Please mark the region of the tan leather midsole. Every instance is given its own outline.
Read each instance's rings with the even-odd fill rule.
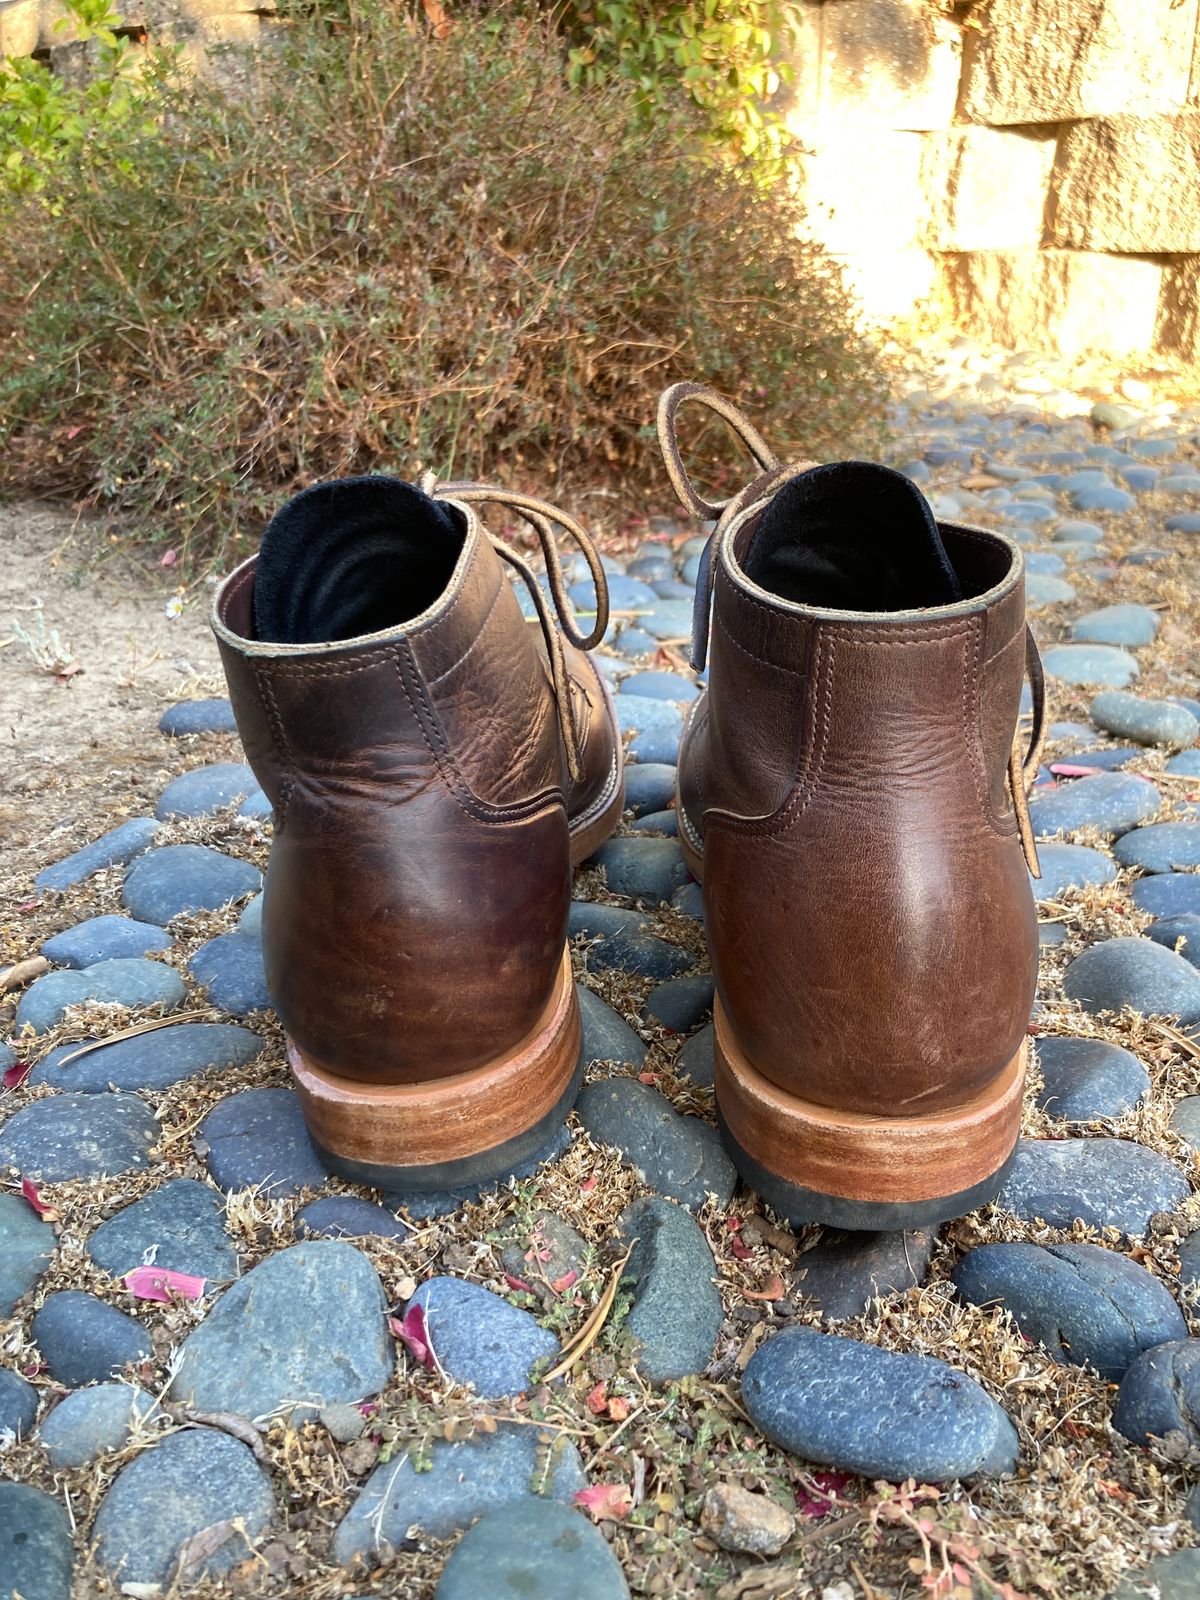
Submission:
[[[999,1169],[1010,1156],[1019,1134],[1028,1044],[1026,1040],[989,1087],[968,1102],[944,1112],[893,1118],[843,1111],[799,1099],[770,1082],[751,1065],[739,1049],[719,1000],[715,1004],[715,1089],[718,1106],[731,1135],[756,1162],[788,1183],[847,1200],[898,1203],[938,1199],[964,1192]]]
[[[341,1078],[309,1063],[289,1038],[288,1058],[310,1134],[321,1147],[344,1159],[387,1166],[435,1165],[484,1152],[524,1133],[549,1114],[566,1091],[575,1071],[581,1045],[581,1023],[568,950],[564,952],[553,994],[534,1028],[510,1055],[467,1072],[425,1083],[390,1086]]]

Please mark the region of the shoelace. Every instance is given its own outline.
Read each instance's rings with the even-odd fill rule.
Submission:
[[[542,550],[558,626],[551,615],[537,576],[523,556],[490,530],[484,530],[495,551],[523,578],[534,604],[546,644],[570,777],[578,782],[583,772],[583,738],[575,714],[562,640],[562,635],[581,650],[593,649],[603,638],[609,621],[609,602],[606,576],[590,534],[567,513],[540,499],[498,486],[464,481],[439,482],[433,473],[425,473],[418,487],[434,498],[478,505],[492,503],[516,513],[534,530]],[[585,635],[577,626],[555,541],[555,525],[568,533],[581,550],[592,578],[596,597],[596,613],[592,629]]]
[[[684,381],[668,388],[660,398],[657,419],[658,439],[668,476],[680,501],[694,516],[717,522],[701,556],[694,605],[691,662],[695,671],[703,671],[707,658],[711,611],[714,556],[725,529],[748,507],[774,494],[782,485],[817,464],[810,461],[782,463],[744,413],[718,392],[699,384]],[[723,500],[708,500],[699,493],[688,474],[678,446],[677,419],[680,408],[690,401],[718,415],[745,445],[760,472],[738,492]],[[1040,767],[1046,736],[1045,680],[1040,654],[1030,626],[1025,624],[1025,669],[1032,693],[1033,714],[1029,744],[1022,755],[1018,738],[1014,738],[1008,766],[1008,784],[1023,853],[1033,878],[1042,876],[1027,801]]]

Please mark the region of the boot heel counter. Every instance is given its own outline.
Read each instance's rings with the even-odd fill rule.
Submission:
[[[809,735],[789,794],[771,816],[748,818],[707,811],[704,847],[706,905],[718,985],[730,1024],[757,1070],[813,1102],[852,1104],[868,1114],[895,1109],[899,1080],[911,1110],[930,1109],[974,1092],[1013,1057],[1026,1027],[1036,974],[1036,915],[1011,812],[997,816],[991,797],[990,771],[1005,764],[1010,739],[999,752],[985,749],[979,710],[984,658],[982,619],[966,617],[901,627],[857,623],[821,626],[807,687]]]
[[[507,806],[485,805],[466,784],[405,640],[314,662],[282,657],[256,663],[261,698],[287,731],[286,822],[277,830],[267,877],[263,932],[268,986],[290,1036],[314,1063],[359,1081],[409,1082],[441,1078],[471,1069],[522,1037],[546,1001],[564,948],[569,895],[567,823],[559,791],[536,793]]]

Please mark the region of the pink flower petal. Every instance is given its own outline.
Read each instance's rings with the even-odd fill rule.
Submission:
[[[403,1345],[416,1363],[431,1371],[437,1370],[423,1305],[415,1304],[409,1306],[402,1318],[388,1317],[388,1328]]]
[[[5,1089],[11,1090],[18,1088],[26,1081],[32,1070],[32,1062],[26,1062],[16,1061],[4,1072],[2,1080]]]
[[[587,1510],[596,1521],[607,1520],[622,1521],[627,1518],[632,1508],[632,1499],[628,1487],[623,1484],[599,1484],[573,1494],[573,1502]]]
[[[203,1297],[207,1279],[155,1266],[144,1266],[133,1270],[124,1275],[123,1281],[136,1298],[169,1304],[176,1298],[195,1300]]]
[[[51,1221],[58,1220],[60,1214],[58,1210],[42,1201],[38,1187],[28,1178],[22,1178],[21,1185],[21,1193],[28,1203],[44,1221]]]
[[[1049,771],[1057,776],[1075,778],[1095,775],[1105,770],[1099,767],[1077,763],[1055,762],[1050,764]]]
[[[534,1292],[531,1285],[527,1282],[519,1277],[513,1275],[506,1272],[504,1276],[509,1287],[515,1291],[532,1294]]]

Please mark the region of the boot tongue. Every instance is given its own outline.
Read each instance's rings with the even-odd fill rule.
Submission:
[[[918,488],[904,475],[879,465],[854,461],[820,466],[790,481],[777,492],[764,511],[741,565],[749,578],[768,591],[790,601],[841,610],[882,612],[939,607],[962,599],[961,583],[947,556],[933,512]]]
[[[452,574],[466,537],[459,518],[449,507],[402,480],[381,476],[366,476],[317,484],[294,498],[277,513],[263,535],[255,575],[253,601],[256,638],[264,642],[310,644],[353,638],[394,627],[421,614],[441,595]]]

